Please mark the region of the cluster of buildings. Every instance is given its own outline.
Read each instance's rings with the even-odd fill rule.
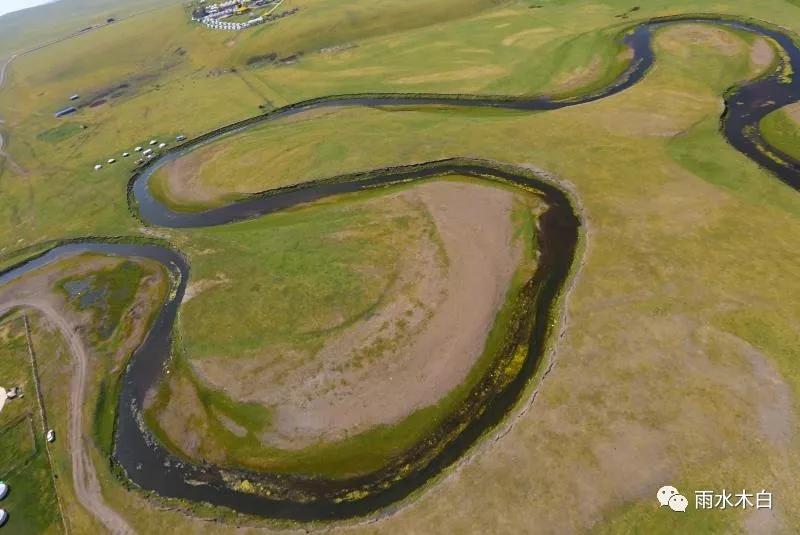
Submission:
[[[136,146],[133,150],[133,152],[140,153],[142,157],[134,161],[135,165],[138,165],[155,157],[157,153],[154,151],[163,149],[167,146],[167,142],[159,142],[156,138],[149,141],[150,148],[145,148],[142,146]],[[176,136],[176,142],[181,142],[187,140],[186,136],[182,135]],[[94,170],[98,171],[103,168],[103,164],[99,163],[94,165]],[[116,158],[109,158],[106,163],[110,165],[116,163]],[[131,152],[123,152],[121,157],[126,158],[130,156]]]
[[[77,108],[73,106],[69,106],[58,111],[54,114],[56,118],[60,118],[69,115],[78,111]],[[74,94],[69,97],[69,101],[75,101],[80,98],[80,94]]]
[[[193,11],[192,20],[199,22],[212,29],[236,31],[263,23],[274,18],[271,14],[284,0],[227,0],[218,4],[202,5]],[[252,18],[246,21],[229,21],[223,20],[229,17],[243,15],[258,7],[266,6],[271,4],[276,4],[269,12],[264,15]]]
[[[229,22],[217,20],[212,20],[203,22],[208,28],[215,29],[233,31],[237,31],[245,29],[249,27],[263,23],[264,21],[263,17],[257,17],[244,22]]]

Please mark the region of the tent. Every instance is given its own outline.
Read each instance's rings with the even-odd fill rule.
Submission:
[[[2,412],[5,403],[7,399],[7,394],[5,389],[1,387],[0,388],[0,412]]]
[[[1,481],[0,482],[0,500],[2,500],[7,496],[9,489],[8,485]]]

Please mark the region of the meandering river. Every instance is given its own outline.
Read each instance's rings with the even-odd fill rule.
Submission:
[[[531,297],[526,318],[511,335],[514,342],[527,345],[528,355],[521,369],[510,381],[490,388],[488,397],[469,396],[467,420],[455,416],[443,424],[441,432],[412,449],[395,463],[375,473],[340,481],[301,476],[228,470],[181,460],[156,441],[143,423],[141,411],[146,392],[158,381],[171,354],[172,330],[189,274],[189,262],[177,251],[156,245],[92,242],[64,244],[1,275],[2,285],[46,264],[82,252],[151,258],[169,267],[178,282],[143,344],[137,349],[125,373],[120,396],[114,458],[134,484],[161,495],[222,506],[253,515],[302,521],[340,519],[363,515],[399,502],[426,484],[465,454],[478,440],[502,421],[518,402],[535,375],[553,332],[559,302],[574,265],[581,223],[569,197],[553,182],[521,168],[476,160],[453,159],[359,173],[267,192],[229,205],[200,212],[180,212],[163,205],[150,193],[149,180],[156,169],[200,146],[243,131],[250,126],[323,107],[360,106],[414,106],[439,105],[537,110],[550,110],[589,103],[620,92],[640,81],[653,64],[652,31],[674,22],[701,22],[721,25],[766,36],[779,46],[793,72],[800,72],[800,49],[788,34],[755,23],[722,19],[711,16],[693,16],[643,22],[624,35],[624,43],[634,51],[629,68],[613,83],[599,91],[563,101],[532,97],[407,94],[370,94],[335,96],[301,102],[215,130],[170,150],[138,170],[130,181],[128,195],[133,213],[147,224],[171,227],[190,227],[220,225],[257,217],[333,195],[446,174],[464,174],[510,183],[541,192],[549,207],[540,220],[540,264],[528,287]],[[800,79],[788,79],[777,72],[728,92],[720,129],[731,145],[795,189],[800,189],[800,163],[768,146],[758,133],[758,122],[768,113],[800,99]],[[254,482],[261,493],[242,492],[230,480]]]

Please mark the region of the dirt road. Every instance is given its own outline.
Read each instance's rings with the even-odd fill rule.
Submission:
[[[134,531],[121,516],[105,504],[95,470],[82,436],[83,416],[88,368],[87,352],[73,325],[64,319],[51,304],[43,300],[32,298],[7,302],[0,305],[0,315],[11,309],[18,308],[26,308],[35,310],[48,318],[58,329],[67,343],[74,360],[75,368],[70,387],[70,415],[68,435],[69,451],[72,465],[74,489],[79,502],[113,534],[134,534]]]
[[[4,151],[5,140],[1,131],[0,133],[0,157],[5,157],[12,169],[19,174],[25,174],[25,170],[12,159],[9,154]],[[17,58],[21,54],[12,54],[0,67],[0,90],[3,89],[7,78],[6,76],[7,70],[12,61]],[[5,122],[1,117],[0,119],[0,124]]]

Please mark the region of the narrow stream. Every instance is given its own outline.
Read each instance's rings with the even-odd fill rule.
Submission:
[[[464,455],[482,436],[499,424],[508,414],[535,375],[553,327],[550,320],[574,262],[581,224],[565,193],[552,184],[524,170],[473,160],[445,160],[344,176],[267,192],[230,205],[199,212],[179,212],[166,207],[151,195],[148,183],[154,171],[200,146],[241,131],[253,125],[322,107],[440,105],[535,110],[551,110],[592,102],[620,92],[640,81],[653,64],[652,30],[677,22],[706,22],[756,33],[774,40],[785,52],[795,72],[800,72],[800,50],[789,35],[751,23],[696,16],[678,19],[656,20],[637,25],[623,40],[634,52],[630,67],[613,83],[598,92],[563,101],[534,97],[387,94],[336,96],[302,102],[226,126],[175,147],[138,170],[129,183],[129,199],[133,212],[147,224],[168,227],[194,227],[218,225],[254,218],[336,194],[449,174],[469,175],[508,182],[539,191],[550,207],[540,219],[539,248],[542,260],[529,286],[533,295],[529,323],[515,333],[528,347],[528,355],[517,377],[490,396],[468,421],[444,422],[458,432],[442,433],[443,440],[422,443],[390,466],[372,474],[344,480],[331,480],[291,475],[224,470],[214,466],[184,462],[161,446],[144,426],[140,412],[146,392],[157,383],[170,356],[173,326],[189,273],[188,261],[176,251],[153,245],[92,242],[65,244],[0,276],[2,285],[53,261],[82,252],[144,257],[159,261],[181,276],[177,290],[163,307],[144,343],[135,353],[124,376],[120,399],[114,457],[135,484],[163,496],[214,504],[257,516],[304,521],[342,519],[364,515],[402,501]],[[765,145],[758,133],[758,122],[770,112],[800,99],[800,80],[783,81],[776,73],[728,92],[721,130],[732,146],[769,170],[793,188],[800,189],[800,163],[768,147],[777,160],[758,148]],[[235,491],[223,482],[226,476],[258,483],[272,492],[267,496]],[[416,469],[399,477],[401,466],[410,462]]]

